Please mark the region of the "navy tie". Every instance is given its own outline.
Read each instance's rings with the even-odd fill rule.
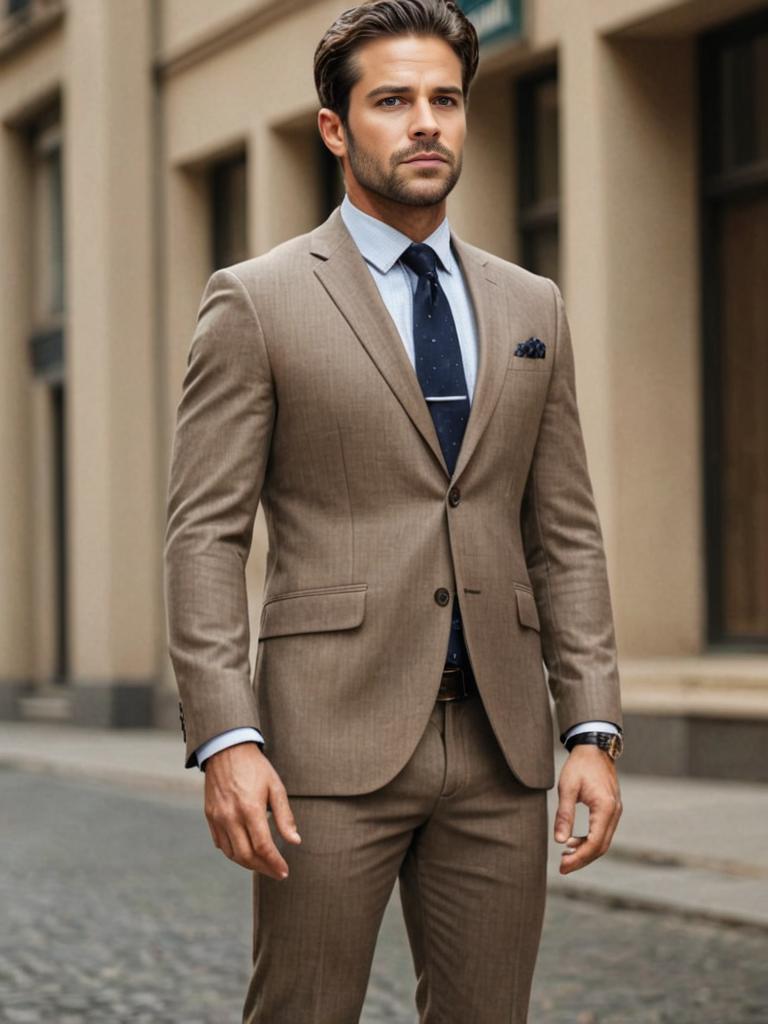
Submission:
[[[449,474],[453,474],[469,415],[470,405],[458,336],[450,306],[437,276],[437,253],[425,243],[412,243],[401,257],[402,262],[413,270],[418,277],[413,306],[413,331],[416,374],[432,417]],[[458,598],[454,595],[452,611],[452,623],[446,660],[450,664],[470,668],[463,634]]]

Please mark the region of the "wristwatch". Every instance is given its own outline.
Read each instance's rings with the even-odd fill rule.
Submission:
[[[569,739],[565,745],[569,753],[574,745],[581,744],[588,744],[595,745],[606,752],[614,761],[620,757],[623,751],[623,738],[621,734],[592,731],[577,734]]]

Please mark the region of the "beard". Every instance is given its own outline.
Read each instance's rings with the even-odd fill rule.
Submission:
[[[392,154],[389,168],[383,167],[371,153],[358,146],[348,125],[346,127],[347,153],[351,170],[357,182],[368,191],[390,201],[414,207],[426,207],[439,204],[453,189],[460,177],[462,166],[462,157],[455,161],[450,151],[440,144],[428,143],[416,150]],[[430,180],[425,176],[420,179],[420,183],[406,179],[400,168],[402,161],[423,153],[437,153],[448,161],[450,172],[447,178],[433,178],[431,190],[424,189],[423,182]]]

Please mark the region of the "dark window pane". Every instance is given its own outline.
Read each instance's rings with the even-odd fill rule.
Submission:
[[[768,404],[768,293],[763,282],[768,259],[768,16],[764,12],[735,22],[703,37],[701,53],[703,168],[704,350],[709,637],[712,642],[762,646],[768,643]]]
[[[48,159],[50,198],[50,249],[51,271],[51,312],[62,312],[64,308],[64,249],[63,226],[62,171],[61,150],[59,146],[53,150]]]
[[[51,445],[53,484],[53,520],[55,532],[54,567],[56,602],[56,648],[54,674],[54,682],[66,682],[69,676],[68,623],[69,611],[67,599],[67,525],[66,515],[67,495],[66,491],[67,477],[65,430],[66,389],[62,383],[50,387],[51,405]]]
[[[559,265],[559,234],[556,226],[540,229],[527,235],[525,246],[525,266],[533,272],[550,278],[559,283],[560,274]]]
[[[755,87],[755,126],[756,130],[755,147],[756,158],[763,161],[768,159],[768,31],[757,38],[754,43]]]
[[[558,83],[555,69],[549,69],[544,73],[521,79],[517,87],[518,116],[517,120],[518,200],[518,217],[521,235],[522,262],[529,270],[559,280],[559,234],[558,230],[560,181],[559,172],[559,132]]]
[[[538,201],[557,198],[560,190],[559,181],[559,155],[558,134],[559,130],[558,87],[556,78],[541,82],[534,92],[535,144],[535,193],[534,198]],[[520,140],[524,146],[526,140]]]
[[[213,265],[214,269],[234,264],[248,258],[247,227],[247,166],[245,154],[215,165],[211,172],[211,189]]]
[[[768,195],[744,201],[732,201],[723,207],[719,220],[719,273],[721,285],[721,316],[719,345],[722,415],[719,483],[720,487],[723,632],[732,638],[768,637],[768,400],[768,297],[762,275],[768,264]]]
[[[718,86],[720,94],[720,145],[719,150],[720,170],[729,171],[768,157],[768,32],[749,38],[736,40],[723,46],[720,55],[718,73]]]

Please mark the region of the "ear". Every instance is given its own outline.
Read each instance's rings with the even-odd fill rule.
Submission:
[[[338,114],[328,108],[321,108],[318,113],[318,129],[324,143],[334,156],[341,157],[346,155],[346,145],[344,127]]]

